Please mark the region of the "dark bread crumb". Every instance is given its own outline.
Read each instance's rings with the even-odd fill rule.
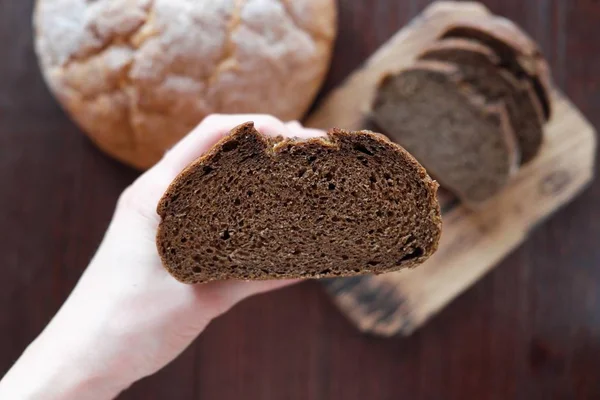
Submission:
[[[514,129],[518,141],[521,154],[521,163],[524,164],[532,160],[538,153],[542,145],[544,118],[542,107],[528,79],[518,79],[511,73],[500,66],[500,60],[493,50],[484,45],[469,39],[455,39],[449,38],[436,42],[418,57],[424,60],[434,60],[456,64],[460,70],[465,81],[474,86],[485,98],[487,102],[492,103],[502,100],[506,104],[508,115]]]
[[[518,147],[503,103],[488,105],[483,97],[471,85],[464,81],[463,76],[455,65],[433,61],[419,61],[397,74],[386,77],[380,84],[373,106],[372,117],[375,123],[394,141],[402,145],[422,163],[430,174],[440,181],[443,186],[450,190],[469,206],[476,207],[498,193],[506,184],[518,167]]]
[[[383,136],[368,131],[350,132],[339,130],[330,131],[327,138],[300,140],[266,137],[255,130],[251,122],[236,128],[211,150],[184,170],[173,182],[159,203],[157,210],[162,219],[157,233],[157,247],[165,268],[180,282],[197,283],[227,279],[318,278],[387,272],[419,265],[432,255],[437,248],[441,230],[441,217],[436,195],[438,185],[406,151]]]

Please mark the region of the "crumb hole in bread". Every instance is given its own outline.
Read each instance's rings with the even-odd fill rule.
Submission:
[[[366,158],[362,157],[360,159],[361,163],[365,166],[368,166],[369,164]]]
[[[174,255],[176,254],[176,250],[173,248],[171,248],[170,251],[171,254]]]
[[[241,203],[239,198],[236,198],[234,201],[234,205],[239,206],[240,204]]]
[[[336,186],[335,184],[331,183],[329,183],[328,188],[331,191],[335,190]]]
[[[181,243],[185,243],[187,242],[187,238],[186,237],[182,237],[180,240]]]
[[[226,240],[230,239],[230,233],[228,229],[227,229],[220,233],[220,238],[224,240]]]
[[[316,156],[312,155],[307,157],[307,161],[311,164],[316,160]]]
[[[325,178],[328,182],[329,181],[333,179],[333,175],[332,172],[328,172],[325,176]]]
[[[424,252],[423,248],[418,247],[403,257],[399,260],[398,264],[401,264],[402,262],[411,260],[423,256]]]
[[[211,172],[215,169],[210,166],[205,166],[204,165],[203,170],[204,175],[207,175],[211,173]]]
[[[253,195],[253,191],[252,190],[248,190],[247,192],[247,196],[250,197]]]
[[[367,263],[369,267],[370,266],[376,266],[380,264],[380,262],[378,261],[372,260]]]
[[[193,273],[198,274],[202,272],[202,269],[200,267],[196,266],[192,268]]]
[[[379,209],[376,213],[377,217],[381,218],[382,216],[383,218],[383,212],[380,210]]]
[[[200,255],[197,254],[192,256],[192,260],[197,263],[200,263],[201,262],[201,258]]]
[[[301,168],[298,172],[297,176],[299,177],[297,178],[302,178],[305,174],[307,170],[306,168]]]
[[[385,180],[391,180],[391,175],[388,173],[384,173],[384,175],[383,175]]]
[[[222,148],[223,152],[229,152],[234,150],[238,147],[239,143],[238,141],[234,140],[233,140],[225,143]]]
[[[208,248],[204,251],[206,251],[206,253],[210,254],[214,252],[214,250],[210,248]]]
[[[372,183],[377,183],[377,178],[373,175],[371,175],[370,178],[369,178]]]
[[[321,275],[323,275],[331,273],[331,269],[326,269],[321,271],[318,273]]]
[[[340,218],[336,216],[333,216],[331,220],[333,221],[331,222],[339,222],[340,220]]]
[[[367,155],[372,156],[375,154],[371,151],[365,146],[359,143],[358,143],[354,145],[354,149]]]
[[[345,254],[344,254],[340,257],[344,260],[348,260],[350,258]]]

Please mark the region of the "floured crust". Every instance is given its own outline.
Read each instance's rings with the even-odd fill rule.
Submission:
[[[182,0],[119,0],[96,2],[81,0],[38,0],[34,17],[36,49],[45,78],[62,105],[98,146],[121,161],[141,169],[150,167],[175,143],[207,115],[214,113],[270,113],[284,120],[298,119],[308,109],[327,72],[336,31],[336,6],[334,0],[235,0],[190,2]]]
[[[500,57],[503,63],[514,64],[511,68],[517,68],[515,72],[527,75],[531,79],[535,91],[538,96],[547,120],[551,117],[552,107],[550,96],[552,88],[552,80],[549,66],[537,44],[527,34],[508,19],[496,16],[483,16],[476,19],[470,18],[462,18],[456,21],[440,36],[441,38],[462,37],[478,40],[482,39],[484,43],[492,48]]]

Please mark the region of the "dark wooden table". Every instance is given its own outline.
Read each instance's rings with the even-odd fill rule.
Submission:
[[[600,180],[584,194],[531,233],[530,240],[496,269],[412,337],[382,340],[361,336],[334,308],[319,286],[314,282],[248,300],[217,321],[176,361],[156,375],[141,382],[121,396],[125,399],[359,399],[600,399]],[[137,174],[106,157],[94,148],[57,106],[42,81],[32,49],[31,16],[33,0],[0,0],[0,377],[58,309],[77,280],[102,237],[119,193]],[[553,67],[557,83],[596,126],[600,126],[600,2],[596,0],[485,0],[491,10],[516,20],[540,42]],[[339,83],[375,49],[430,2],[423,0],[340,0],[340,36],[325,91]]]

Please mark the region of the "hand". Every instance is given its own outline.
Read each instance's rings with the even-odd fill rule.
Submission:
[[[160,218],[156,213],[157,203],[171,182],[182,169],[205,152],[234,127],[244,122],[254,121],[256,128],[264,134],[307,137],[323,135],[321,131],[305,129],[296,122],[285,124],[273,117],[262,115],[215,115],[207,118],[191,133],[179,143],[154,167],[139,178],[121,195],[112,221],[98,251],[69,298],[45,330],[31,345],[0,383],[0,399],[111,399],[134,382],[159,370],[180,354],[212,320],[246,297],[288,285],[291,281],[261,281],[251,282],[227,281],[191,286],[179,283],[164,270],[156,249],[155,237]]]

